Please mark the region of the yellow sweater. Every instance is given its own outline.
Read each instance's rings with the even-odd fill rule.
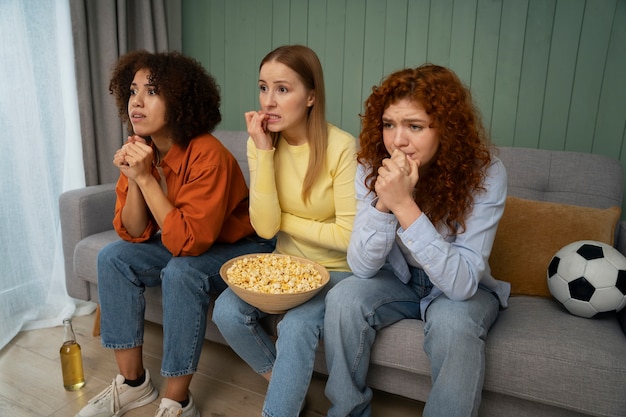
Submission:
[[[348,133],[330,124],[327,129],[329,134],[325,168],[312,189],[310,200],[306,205],[302,200],[302,186],[308,166],[309,145],[291,146],[281,137],[276,148],[268,151],[258,150],[250,137],[247,143],[247,151],[250,173],[250,212],[251,222],[258,235],[265,238],[277,237],[276,253],[302,257],[316,261],[330,270],[349,271],[346,256],[356,209],[354,181],[356,170],[356,140]]]

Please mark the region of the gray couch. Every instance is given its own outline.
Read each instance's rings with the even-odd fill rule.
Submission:
[[[487,369],[480,415],[501,417],[520,416],[626,416],[626,338],[613,314],[600,319],[584,319],[569,314],[552,299],[526,296],[511,297],[508,309],[503,310],[488,336],[486,345]],[[501,147],[499,153],[509,173],[509,194],[521,198],[603,208],[622,204],[623,174],[621,165],[615,159],[594,155],[530,149]],[[76,298],[98,301],[96,261],[98,251],[106,244],[118,238],[111,225],[115,196],[113,183],[65,192],[60,198],[60,210],[68,294]],[[423,350],[423,322],[416,320],[404,320],[381,331],[374,346],[369,383],[374,388],[425,402],[431,386],[429,362]],[[244,174],[248,175],[245,150],[246,132],[230,131],[216,131],[215,135],[230,149],[240,162]],[[162,323],[160,289],[149,288],[146,292],[147,303],[146,320]],[[626,253],[626,224],[622,222],[618,225],[616,245],[622,253]],[[215,325],[209,321],[206,336],[208,340],[225,343]],[[326,373],[322,346],[316,365],[316,371]]]

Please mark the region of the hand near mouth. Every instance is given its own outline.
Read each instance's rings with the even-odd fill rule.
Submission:
[[[267,114],[263,111],[249,111],[244,114],[249,135],[251,136],[257,149],[264,150],[269,150],[273,149],[272,139],[267,130]]]
[[[399,207],[404,205],[413,203],[413,190],[419,179],[418,167],[418,163],[407,156],[396,148],[392,153],[391,158],[387,158],[383,160],[383,164],[378,171],[378,176],[375,183],[375,190],[379,198],[378,202],[376,206],[380,211],[394,211]]]
[[[391,155],[391,160],[397,165],[398,169],[406,175],[410,175],[411,171],[411,166],[408,161],[409,158],[403,152],[396,148]]]

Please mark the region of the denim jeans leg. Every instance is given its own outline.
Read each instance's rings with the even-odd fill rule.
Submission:
[[[276,355],[274,341],[261,326],[260,320],[269,315],[240,299],[229,287],[217,297],[215,303],[212,318],[214,322],[230,347],[257,373],[263,374],[271,371]]]
[[[144,291],[146,286],[155,286],[160,285],[160,273],[171,257],[170,252],[161,244],[160,239],[156,238],[143,243],[132,243],[121,240],[109,244],[100,251],[97,262],[99,302],[101,306],[101,343],[105,348],[122,349],[137,347],[143,345],[144,318],[145,306]]]
[[[330,275],[330,282],[315,296],[305,303],[286,312],[278,325],[278,338],[276,342],[276,357],[262,412],[263,417],[297,417],[304,402],[311,381],[317,349],[323,334],[325,299],[326,293],[341,280],[351,275],[351,272],[332,271]]]
[[[485,341],[488,331],[497,318],[499,310],[499,300],[489,291],[480,288],[470,300],[460,301],[453,301],[442,295],[435,299],[429,306],[426,312],[424,348],[431,361],[431,368],[433,387],[427,401],[423,415],[427,417],[477,416],[480,403],[485,369]]]
[[[248,253],[271,252],[274,248],[273,243],[253,237],[243,239],[234,243],[215,243],[205,252],[198,256],[173,257],[162,272],[162,290],[164,347],[163,360],[161,372],[163,376],[172,377],[190,374],[196,372],[206,331],[207,313],[211,296],[216,296],[226,289],[227,285],[218,273],[223,264],[234,257]]]
[[[202,348],[206,327],[206,319],[212,285],[203,267],[203,260],[209,260],[202,255],[197,257],[173,257],[162,272],[163,337],[163,358],[161,370],[161,374],[166,377],[175,377],[195,373]]]
[[[377,331],[404,318],[420,318],[420,298],[414,288],[401,282],[390,271],[382,270],[375,276],[366,280],[350,276],[330,290],[326,298],[326,310],[324,322],[324,345],[329,373],[325,393],[331,402],[331,406],[328,412],[328,417],[351,416],[368,417],[372,414],[370,404],[372,392],[366,383],[372,345],[375,339]]]

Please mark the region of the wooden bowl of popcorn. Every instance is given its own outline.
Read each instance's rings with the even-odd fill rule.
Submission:
[[[227,261],[220,269],[220,275],[229,286],[241,299],[267,313],[274,314],[280,314],[307,301],[319,292],[329,282],[329,273],[324,267],[317,263],[304,258],[271,253],[242,255]]]

